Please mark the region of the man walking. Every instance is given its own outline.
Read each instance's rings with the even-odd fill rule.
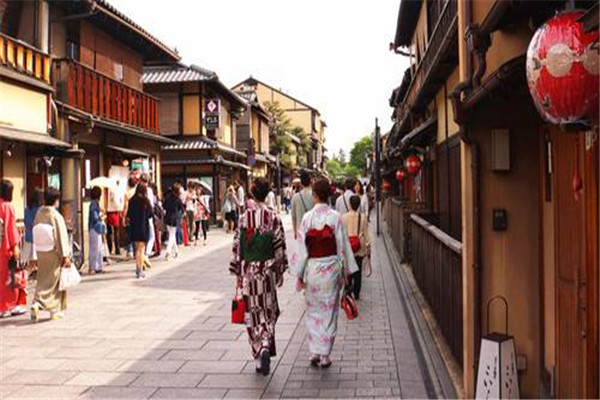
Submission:
[[[292,213],[292,219],[294,238],[297,238],[297,233],[305,213],[309,211],[313,208],[314,204],[312,196],[311,181],[310,175],[306,172],[302,172],[300,178],[301,190],[293,195],[291,203]]]
[[[340,195],[336,201],[335,208],[341,215],[343,215],[350,211],[351,207],[350,206],[350,198],[355,194],[353,192],[356,182],[355,178],[347,178],[344,184],[345,192],[341,195]]]

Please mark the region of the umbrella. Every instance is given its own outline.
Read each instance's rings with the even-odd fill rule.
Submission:
[[[105,189],[112,189],[117,188],[118,184],[116,180],[112,178],[101,176],[102,177],[97,177],[88,182],[87,186],[88,188],[99,187]]]
[[[194,179],[190,179],[192,180],[188,180],[188,183],[193,183],[201,186],[203,190],[204,193],[212,196],[212,188],[206,183],[200,180]]]

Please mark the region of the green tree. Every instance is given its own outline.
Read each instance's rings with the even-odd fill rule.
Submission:
[[[299,165],[303,167],[307,167],[308,159],[308,155],[311,150],[312,152],[312,142],[310,136],[305,132],[303,128],[298,126],[294,126],[291,130],[290,133],[300,139],[300,144],[298,150],[299,154],[298,155],[298,161]]]
[[[356,168],[360,174],[364,176],[368,174],[367,168],[367,164],[366,159],[371,156],[372,152],[372,140],[371,136],[366,136],[355,142],[351,151],[350,152],[350,159],[349,164]]]
[[[292,127],[291,121],[278,102],[265,102],[264,106],[269,116],[269,128],[270,152],[273,156],[279,154],[281,163],[284,167],[289,169],[293,167],[290,155],[291,154],[290,147],[292,147],[292,140],[288,133],[291,133]]]

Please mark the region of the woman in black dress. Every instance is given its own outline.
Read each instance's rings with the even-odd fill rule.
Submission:
[[[145,246],[149,239],[150,233],[150,227],[149,220],[152,216],[152,208],[147,195],[147,185],[141,181],[137,187],[134,197],[130,201],[127,213],[127,218],[130,229],[131,240],[134,244],[136,265],[136,277],[139,279],[145,279],[144,260]]]

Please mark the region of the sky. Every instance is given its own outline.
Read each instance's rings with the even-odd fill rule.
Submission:
[[[185,64],[195,64],[216,72],[222,81],[230,87],[252,76],[318,109],[328,126],[325,145],[331,157],[341,149],[348,153],[354,142],[373,131],[375,118],[379,118],[382,135],[391,128],[391,109],[388,103],[392,90],[400,84],[404,70],[408,64],[406,58],[389,51],[389,44],[395,35],[396,20],[400,0],[149,0],[109,0],[110,3],[168,46],[176,48]]]

